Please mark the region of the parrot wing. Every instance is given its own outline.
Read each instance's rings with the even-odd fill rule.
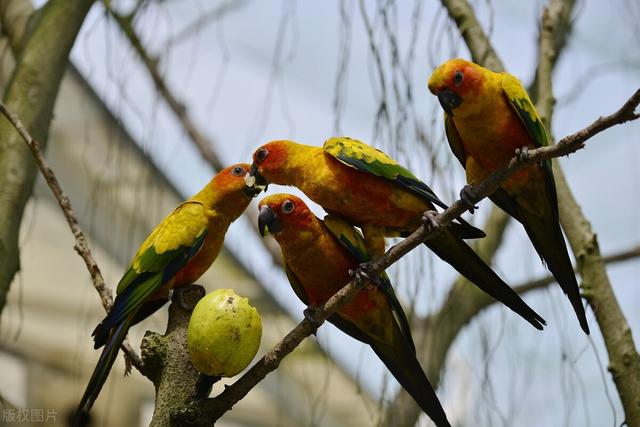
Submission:
[[[540,257],[544,260],[569,299],[578,317],[581,327],[589,335],[589,329],[581,299],[578,286],[559,222],[557,194],[550,160],[546,160],[541,163],[544,170],[544,185],[546,202],[545,207],[545,214],[541,215],[529,211],[508,196],[512,205],[516,205],[518,215],[512,215],[523,224],[527,233]],[[503,93],[528,133],[535,147],[547,146],[550,142],[538,113],[526,92],[517,78],[507,73],[501,73]],[[499,206],[511,214],[507,207],[495,201]]]
[[[285,262],[284,268],[286,275],[296,295],[305,305],[309,305],[308,298],[306,292],[302,283],[293,271],[289,267]]]
[[[466,163],[467,155],[462,142],[462,139],[454,123],[452,116],[451,116],[445,112],[444,114],[445,128],[445,132],[448,142],[453,153],[462,165],[465,169]]]
[[[371,258],[367,250],[363,236],[353,227],[334,215],[327,215],[324,219],[324,223],[327,228],[350,253],[361,263],[368,262]],[[384,271],[379,276],[380,288],[389,303],[395,319],[402,334],[415,353],[415,348],[410,329],[409,322],[399,301],[394,291],[389,278]]]
[[[179,206],[166,218],[161,222],[142,245],[129,268],[119,283],[117,289],[117,297],[111,310],[105,318],[96,328],[93,333],[96,349],[104,344],[112,328],[137,311],[144,302],[174,276],[198,251],[201,247],[207,234],[207,220],[203,205],[198,202],[185,202]]]
[[[501,73],[501,82],[504,95],[511,106],[526,129],[535,147],[549,146],[549,140],[543,124],[533,104],[526,91],[519,80],[513,75],[506,73]],[[559,217],[557,203],[557,195],[553,176],[551,160],[544,160],[542,163],[545,174],[545,185],[547,198],[553,209],[553,213],[557,221]]]
[[[426,200],[444,209],[448,207],[445,203],[441,201],[433,191],[423,182],[416,177],[407,169],[399,164],[383,152],[359,141],[346,137],[335,137],[329,139],[325,142],[323,147],[324,151],[344,164],[357,170],[378,176],[395,183],[402,188],[409,191]]]
[[[449,208],[425,183],[420,180],[407,169],[399,164],[383,152],[359,141],[346,137],[335,137],[327,140],[324,144],[323,148],[325,152],[347,166],[385,179],[412,193],[422,199],[443,209]],[[452,223],[452,227],[456,229],[456,233],[463,239],[482,238],[486,236],[484,232],[478,229],[459,217],[456,221],[460,224]]]

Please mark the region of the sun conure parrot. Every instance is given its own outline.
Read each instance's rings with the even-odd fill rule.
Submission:
[[[315,216],[300,198],[287,194],[276,194],[264,198],[259,204],[259,227],[262,234],[271,233],[281,247],[285,270],[292,288],[301,301],[312,309],[322,305],[352,279],[350,271],[357,269],[360,263],[368,262],[370,257],[360,233],[350,225],[334,216],[328,215],[323,221]],[[365,287],[352,299],[327,319],[348,335],[370,346],[399,382],[438,426],[450,426],[446,415],[435,393],[417,359],[408,321],[385,273],[379,276],[380,285]]]
[[[437,96],[445,112],[445,128],[450,147],[465,169],[468,184],[477,185],[492,172],[505,167],[517,151],[549,145],[549,141],[545,129],[535,108],[521,82],[511,74],[493,72],[474,63],[461,59],[453,59],[442,64],[431,75],[428,85],[429,90]],[[576,279],[559,223],[557,197],[551,162],[545,161],[538,164],[529,166],[517,172],[502,183],[501,188],[490,196],[491,200],[510,215],[522,223],[539,256],[545,261],[574,308],[582,329],[588,334],[589,330]],[[464,199],[469,187],[460,194]]]
[[[322,206],[328,213],[338,215],[352,225],[362,229],[367,247],[372,256],[379,256],[385,249],[385,236],[405,236],[414,231],[423,223],[422,216],[425,211],[434,210],[436,205],[446,209],[447,205],[440,200],[427,185],[382,152],[354,139],[342,137],[328,139],[322,147],[308,146],[284,140],[270,142],[254,151],[251,175],[247,177],[248,185],[264,185],[271,183],[296,186],[312,200]],[[542,329],[545,321],[520,298],[462,239],[467,238],[481,237],[485,234],[459,218],[435,238],[426,241],[425,245],[481,289],[516,312],[538,329]]]
[[[95,348],[104,347],[80,403],[74,419],[74,425],[90,410],[102,387],[116,358],[117,354],[130,326],[146,318],[166,303],[171,289],[194,283],[212,264],[221,250],[226,232],[229,226],[246,208],[251,200],[257,193],[255,189],[246,186],[244,178],[249,169],[249,164],[237,164],[221,171],[198,193],[188,200],[182,203],[155,228],[140,247],[117,287],[117,294],[112,309],[93,332]]]

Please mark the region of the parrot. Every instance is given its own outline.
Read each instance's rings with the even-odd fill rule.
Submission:
[[[461,198],[473,208],[469,196],[470,186],[479,184],[491,173],[506,166],[515,153],[525,154],[528,149],[547,146],[550,142],[541,119],[521,82],[514,76],[505,72],[497,73],[463,59],[453,59],[443,63],[434,70],[428,81],[428,88],[438,99],[444,111],[445,129],[450,148],[466,171],[467,186],[461,191]],[[577,282],[559,221],[557,196],[551,161],[546,160],[538,164],[527,166],[506,179],[497,191],[489,196],[493,202],[523,225],[528,236],[541,259],[548,267],[568,298],[585,333],[589,335],[589,329]]]
[[[295,293],[313,314],[313,309],[323,305],[332,296],[352,280],[351,273],[361,264],[371,259],[361,234],[354,228],[336,216],[328,215],[322,220],[315,216],[301,198],[288,194],[275,194],[266,197],[259,202],[258,226],[261,234],[270,233],[280,245],[286,274]],[[382,273],[378,279],[381,285],[364,287],[349,301],[328,318],[330,322],[352,338],[369,345],[398,381],[409,393],[423,410],[439,427],[450,426],[445,413],[417,358],[408,320],[386,274]]]
[[[286,140],[271,141],[254,151],[250,173],[246,178],[247,185],[265,187],[270,183],[295,186],[313,201],[322,206],[327,213],[338,216],[350,224],[361,228],[368,251],[374,257],[380,256],[385,251],[385,236],[406,236],[416,230],[423,222],[423,212],[434,210],[436,205],[446,210],[447,205],[439,199],[427,185],[384,153],[359,141],[345,137],[334,137],[326,141],[322,147],[310,146]],[[484,237],[483,232],[459,218],[434,238],[425,241],[426,246],[482,290],[507,306],[540,331],[546,324],[545,320],[526,304],[462,239]]]
[[[245,185],[245,177],[249,169],[249,164],[236,164],[222,170],[198,193],[180,205],[157,225],[141,245],[117,286],[117,294],[113,306],[108,314],[93,332],[95,350],[104,347],[74,417],[73,425],[79,425],[89,412],[103,385],[116,358],[119,349],[127,334],[128,328],[144,319],[166,304],[171,289],[192,284],[211,266],[221,250],[226,232],[231,223],[239,217],[259,191]]]

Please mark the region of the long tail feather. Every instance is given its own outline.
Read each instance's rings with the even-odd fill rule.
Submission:
[[[547,215],[543,218],[538,217],[521,212],[521,221],[528,235],[540,257],[545,261],[549,269],[567,296],[578,318],[581,327],[586,334],[590,333],[583,304],[581,298],[579,288],[573,268],[559,223],[551,215]]]
[[[504,190],[500,189],[490,196],[491,200],[507,213],[522,223],[528,236],[541,259],[546,262],[549,269],[569,299],[578,318],[580,324],[585,333],[589,334],[589,329],[577,282],[560,226],[557,211],[553,205],[557,206],[557,197],[554,189],[554,194],[542,215],[531,212],[519,205],[516,199],[511,197]]]
[[[413,398],[420,407],[434,422],[439,427],[451,427],[446,414],[432,386],[427,378],[414,353],[405,342],[399,337],[395,340],[394,347],[381,344],[375,340],[371,340],[370,345],[374,351],[397,380],[402,386]]]
[[[523,301],[517,293],[510,287],[464,242],[446,230],[436,238],[428,240],[424,243],[442,259],[451,265],[461,274],[485,292],[504,304],[526,320],[537,329],[542,330],[546,324],[545,320]]]
[[[131,322],[131,317],[115,328],[109,336],[87,386],[72,422],[73,426],[78,427],[82,425],[82,421],[86,416],[92,407],[103,386],[114,363],[121,345],[125,338]]]

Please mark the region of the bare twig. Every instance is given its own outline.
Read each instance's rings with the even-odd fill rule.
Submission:
[[[187,40],[204,27],[220,20],[229,14],[242,8],[249,4],[251,0],[230,0],[218,5],[203,13],[191,23],[184,28],[180,30],[167,41],[165,48],[169,48]]]
[[[468,281],[463,277],[459,277],[452,286],[446,300],[437,311],[424,318],[417,320],[414,331],[417,347],[430,349],[420,354],[419,358],[432,384],[437,387],[448,350],[461,329],[486,307],[495,302],[477,288],[468,286]],[[558,4],[553,5],[554,13],[546,13],[545,24],[541,26],[539,45],[539,60],[535,78],[529,87],[528,91],[538,110],[545,117],[551,117],[553,109],[552,97],[538,96],[541,91],[551,91],[551,73],[564,49],[572,28],[571,16],[576,0],[562,0],[565,7],[558,11]],[[464,1],[446,1],[441,2],[458,25],[465,25],[459,29],[465,36],[470,51],[475,61],[486,67],[501,71],[503,67],[492,67],[482,61],[483,52],[489,51],[488,59],[494,59],[498,56],[490,45],[487,49],[484,44],[490,44],[489,39],[475,17],[473,9]],[[483,228],[487,233],[487,238],[474,241],[474,250],[489,264],[500,244],[505,228],[511,217],[494,205]],[[397,427],[407,427],[415,425],[421,411],[407,392],[401,389],[390,404],[386,416],[387,424]]]
[[[112,8],[110,0],[103,0],[106,9],[120,27],[141,60],[155,84],[157,90],[174,114],[178,122],[187,134],[204,159],[216,171],[222,170],[225,166],[217,154],[215,148],[215,143],[204,134],[190,117],[184,103],[180,101],[165,81],[158,67],[158,60],[148,53],[133,26],[129,17],[120,14]],[[276,264],[281,265],[281,254],[275,245],[268,243],[265,239],[260,239]],[[221,16],[233,10],[241,4],[249,3],[245,2],[236,2],[232,5],[226,3],[213,11],[214,16]],[[251,228],[257,232],[257,220],[254,214],[245,216],[255,225]]]
[[[147,69],[158,91],[165,100],[167,104],[189,136],[191,140],[195,143],[203,158],[212,165],[213,168],[218,171],[222,170],[224,167],[222,162],[213,149],[214,143],[199,131],[197,127],[188,114],[186,106],[176,98],[167,85],[158,68],[158,61],[149,55],[143,45],[141,40],[131,24],[130,20],[113,9],[109,0],[104,0],[103,2],[106,9],[118,24],[143,63]]]
[[[42,174],[58,203],[68,223],[76,242],[74,248],[83,260],[91,276],[92,282],[99,295],[105,311],[109,312],[113,303],[112,293],[106,285],[100,270],[91,252],[88,242],[84,233],[81,229],[75,216],[70,200],[61,187],[53,171],[47,164],[39,144],[29,133],[17,115],[10,111],[4,103],[0,100],[0,111],[9,121],[13,125],[32,153]],[[121,346],[129,360],[142,373],[142,360],[126,340]]]
[[[186,408],[177,415],[176,425],[209,425],[213,423],[229,410],[269,373],[277,368],[283,358],[294,350],[305,338],[311,334],[330,316],[354,297],[363,284],[357,277],[344,287],[315,312],[316,323],[305,318],[271,350],[236,382],[228,387],[217,397],[196,402]],[[583,147],[586,140],[607,128],[637,118],[634,111],[640,102],[640,89],[620,109],[610,116],[602,117],[584,129],[564,138],[555,145],[531,150],[528,156],[515,156],[505,169],[493,173],[484,181],[474,188],[474,204],[496,190],[502,181],[526,165],[571,153]],[[433,238],[456,218],[463,214],[469,207],[461,200],[457,200],[449,208],[434,216],[430,224],[421,226],[408,237],[389,249],[385,254],[369,262],[366,267],[367,273],[375,275],[384,270],[415,248],[427,240]]]
[[[496,72],[504,70],[504,66],[491,44],[487,35],[483,30],[476,18],[472,8],[467,0],[441,0],[449,15],[454,21],[459,29],[464,40],[470,51],[473,61],[482,65]]]
[[[17,14],[3,17],[2,28],[9,36],[16,61],[2,96],[3,101],[19,114],[27,129],[46,146],[48,131],[63,75],[67,67],[69,54],[81,26],[93,3],[87,0],[50,0],[38,10],[36,19],[25,19],[26,8]],[[1,119],[0,127],[0,206],[0,313],[5,308],[9,290],[20,267],[19,232],[26,204],[31,195],[37,170],[30,151],[23,145],[9,120]],[[19,0],[5,0],[0,3],[0,9],[4,14],[17,12],[12,6]]]
[[[556,282],[556,279],[551,275],[547,275],[547,276],[536,279],[514,286],[514,289],[517,293],[522,294],[533,290],[542,288]],[[608,265],[626,261],[640,257],[640,245],[631,249],[606,256],[602,258],[603,262]],[[578,266],[574,266],[574,271],[578,271]]]
[[[543,13],[539,38],[538,50],[539,58],[534,81],[532,87],[536,90],[533,95],[536,100],[536,108],[546,128],[550,131],[550,123],[555,102],[552,89],[551,80],[552,72],[562,47],[571,28],[570,21],[570,15],[576,0],[551,0]]]

